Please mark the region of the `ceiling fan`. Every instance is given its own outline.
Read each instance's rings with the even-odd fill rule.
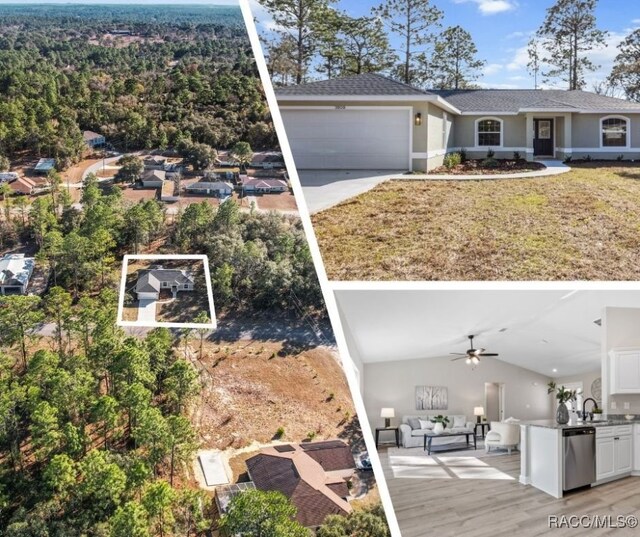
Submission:
[[[464,353],[451,353],[449,354],[460,356],[451,360],[454,361],[465,359],[466,364],[472,365],[476,365],[480,363],[480,357],[496,357],[500,355],[496,353],[485,353],[483,348],[478,349],[474,348],[473,342],[474,336],[470,334],[468,337],[470,341],[470,348]]]

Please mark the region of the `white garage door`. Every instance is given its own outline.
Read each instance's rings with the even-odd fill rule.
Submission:
[[[300,169],[383,169],[402,170],[408,168],[411,148],[410,132],[411,124],[411,110],[405,109],[285,109],[281,112],[296,165]]]

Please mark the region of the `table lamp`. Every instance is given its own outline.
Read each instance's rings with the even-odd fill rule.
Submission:
[[[390,426],[390,418],[396,417],[395,416],[394,409],[392,408],[382,408],[381,411],[381,417],[386,419],[385,420],[385,428],[391,427]]]
[[[481,419],[484,414],[484,408],[482,407],[474,407],[474,414],[477,418],[477,423],[481,423]]]

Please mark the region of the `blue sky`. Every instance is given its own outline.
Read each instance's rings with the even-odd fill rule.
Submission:
[[[533,79],[526,73],[526,43],[543,21],[546,9],[554,4],[554,0],[432,0],[433,4],[446,13],[443,22],[445,27],[459,24],[471,33],[479,50],[479,57],[487,61],[483,76],[478,82],[483,86],[497,88],[533,88]],[[593,62],[602,66],[597,72],[587,75],[587,89],[591,89],[594,82],[604,79],[609,73],[617,52],[616,46],[634,29],[640,27],[640,0],[600,0],[596,12],[599,27],[610,32],[606,47],[595,51],[591,56]],[[379,0],[342,0],[335,5],[355,16],[368,14],[371,7],[380,4]],[[250,1],[261,30],[270,28],[269,16],[257,4],[257,0]]]

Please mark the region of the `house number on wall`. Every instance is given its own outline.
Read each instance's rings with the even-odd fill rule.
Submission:
[[[335,109],[338,110],[345,110],[346,108],[346,106],[336,106]]]

